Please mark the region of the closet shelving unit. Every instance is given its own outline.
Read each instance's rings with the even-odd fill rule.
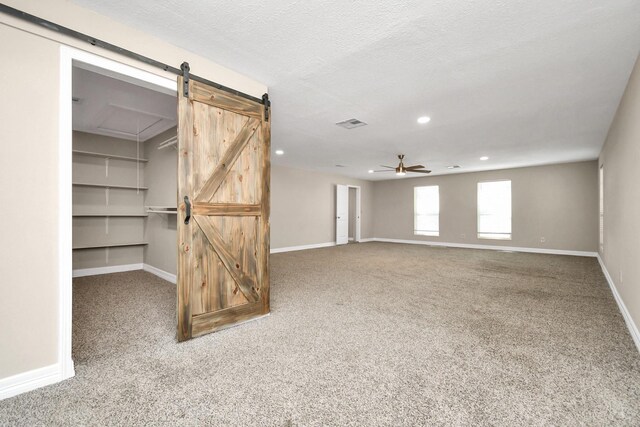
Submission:
[[[74,186],[89,187],[93,187],[109,189],[109,188],[118,189],[125,189],[132,190],[145,191],[149,189],[146,187],[142,187],[126,185],[112,184],[87,183],[80,182],[76,182],[72,184]]]
[[[148,162],[148,159],[139,159],[135,157],[115,155],[104,153],[95,152],[79,150],[72,150],[73,154],[78,155],[93,157],[97,157],[107,159],[130,161],[144,163]]]
[[[101,152],[80,150],[74,149],[72,152],[74,156],[85,157],[102,158],[105,162],[105,174],[107,178],[109,174],[109,161],[113,161],[136,164],[136,172],[139,177],[139,166],[148,162],[148,159]],[[105,189],[105,208],[109,207],[109,189],[141,192],[149,190],[148,188],[140,185],[129,185],[119,184],[76,181],[72,183],[74,187],[81,187],[101,189]],[[73,213],[73,218],[105,218],[105,234],[109,234],[109,222],[110,218],[138,218],[143,219],[149,216],[147,212],[113,213],[109,212],[87,213]],[[107,249],[107,258],[109,248],[119,248],[141,246],[146,246],[149,242],[141,241],[132,241],[128,242],[122,242],[86,244],[73,245],[73,251],[80,250]]]
[[[116,213],[110,214],[95,214],[91,213],[83,214],[75,214],[75,213],[71,216],[78,218],[100,218],[98,217],[108,218],[112,217],[117,218],[125,218],[132,217],[130,218],[141,217],[148,217],[148,214],[144,213],[121,214]]]
[[[147,206],[146,208],[146,212],[151,213],[163,214],[167,214],[171,215],[173,214],[177,214],[177,207],[173,206],[174,207],[166,206]]]
[[[139,246],[143,246],[148,245],[148,242],[132,242],[128,243],[122,243],[104,244],[88,245],[84,245],[73,247],[73,250],[96,249],[111,248],[122,247]]]

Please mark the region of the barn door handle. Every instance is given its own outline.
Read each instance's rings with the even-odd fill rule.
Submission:
[[[186,209],[186,214],[184,222],[184,224],[188,225],[190,221],[191,217],[191,204],[189,200],[188,196],[184,196],[184,201]]]

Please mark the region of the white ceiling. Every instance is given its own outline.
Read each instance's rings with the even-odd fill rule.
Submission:
[[[177,102],[176,97],[120,80],[80,68],[74,66],[72,93],[74,98],[73,107],[73,129],[79,131],[136,141],[138,132],[140,141],[144,141],[176,125],[177,121]]]
[[[285,150],[285,156],[272,158],[274,163],[347,175],[367,179],[389,179],[389,174],[370,175],[366,172],[383,164],[396,164],[396,154],[405,153],[407,164],[424,163],[437,174],[448,172],[446,165],[461,164],[460,172],[592,159],[597,158],[640,47],[640,0],[588,0],[488,1],[466,2],[412,0],[352,1],[238,0],[222,4],[201,0],[186,2],[174,0],[72,0],[80,4],[268,84],[273,105],[272,148]],[[361,119],[370,125],[348,131],[334,123],[351,118]],[[432,119],[428,125],[417,125],[416,118],[428,114]],[[483,155],[491,157],[487,162],[478,160]]]

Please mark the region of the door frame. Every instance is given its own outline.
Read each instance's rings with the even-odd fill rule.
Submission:
[[[355,225],[354,242],[361,242],[361,187],[354,185],[347,185],[348,189],[352,188],[356,190],[356,203],[355,201],[356,218]]]
[[[337,184],[339,185],[343,185],[347,187],[348,190],[352,188],[356,189],[356,204],[355,208],[356,212],[356,228],[353,242],[361,242],[362,238],[361,237],[361,186],[352,185],[344,184]],[[349,215],[349,204],[347,204],[347,215]]]
[[[69,46],[61,45],[60,50],[59,113],[58,148],[58,279],[58,352],[59,380],[64,380],[74,376],[75,372],[72,357],[72,276],[73,272],[72,257],[72,94],[72,72],[75,65],[111,77],[116,77],[134,84],[165,93],[177,94],[177,79],[169,78]]]

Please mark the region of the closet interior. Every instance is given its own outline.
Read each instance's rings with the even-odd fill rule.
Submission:
[[[73,277],[143,269],[174,282],[177,264],[176,233],[177,181],[176,93],[161,93],[129,78],[77,66],[73,71]]]

